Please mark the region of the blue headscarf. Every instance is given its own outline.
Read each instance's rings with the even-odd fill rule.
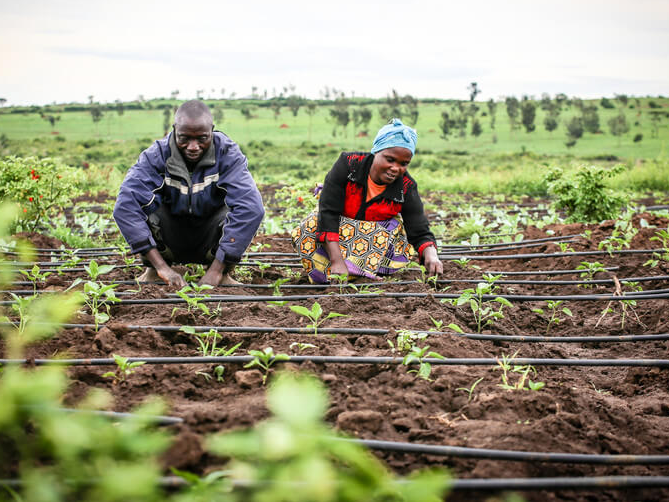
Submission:
[[[374,140],[371,152],[375,153],[388,148],[397,147],[401,147],[409,149],[413,155],[415,153],[417,138],[417,132],[412,128],[403,124],[399,118],[393,118],[391,122],[380,129]]]

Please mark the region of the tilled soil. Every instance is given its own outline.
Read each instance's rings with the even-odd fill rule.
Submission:
[[[501,389],[502,373],[497,366],[432,366],[431,381],[419,379],[402,365],[319,364],[308,362],[284,365],[314,374],[326,383],[332,401],[325,419],[333,426],[358,438],[478,448],[563,453],[648,455],[669,453],[669,370],[646,367],[538,366],[530,379],[546,383],[540,391]],[[548,333],[556,342],[524,343],[467,339],[444,327],[453,322],[469,333],[477,330],[469,304],[458,307],[434,297],[435,288],[422,283],[399,285],[387,281],[377,284],[384,292],[431,293],[421,298],[348,298],[340,295],[339,288],[282,290],[283,295],[331,293],[318,301],[326,312],[347,314],[324,322],[326,328],[386,328],[388,335],[290,334],[280,328],[305,326],[308,322],[285,306],[271,305],[264,301],[222,302],[213,316],[186,312],[183,303],[173,315],[174,304],[115,305],[111,308],[112,320],[97,332],[92,328],[64,329],[57,337],[29,347],[28,358],[74,357],[99,358],[119,354],[126,356],[198,356],[198,345],[190,334],[128,328],[134,325],[197,325],[278,327],[270,333],[223,333],[222,345],[242,344],[236,354],[267,347],[288,355],[397,356],[390,348],[400,330],[434,330],[434,318],[448,334],[431,334],[418,344],[449,358],[494,358],[511,357],[583,359],[669,359],[669,341],[559,343],[560,337],[575,336],[656,334],[669,332],[668,299],[642,300],[628,307],[623,328],[619,302],[610,304],[614,311],[602,316],[607,301],[567,301],[558,308],[568,307],[574,316],[560,315],[561,323],[551,325]],[[128,411],[154,394],[167,401],[170,415],[184,418],[184,424],[172,427],[177,440],[164,459],[165,465],[201,473],[220,467],[220,461],[205,452],[200,441],[209,433],[252,426],[268,416],[260,371],[226,364],[224,383],[201,373],[213,374],[213,364],[143,365],[121,385],[101,376],[109,367],[73,367],[69,371],[72,380],[64,402],[74,406],[92,387],[106,389],[114,396],[114,411]],[[669,466],[637,466],[507,461],[377,452],[390,468],[402,474],[428,466],[444,466],[460,478],[497,478],[562,476],[669,475]],[[446,261],[442,279],[453,279],[445,293],[457,293],[476,285],[457,280],[480,279],[483,271],[543,271],[577,268],[582,261],[599,262],[617,270],[596,274],[597,279],[669,275],[666,262],[653,269],[643,265],[651,254],[594,255],[471,261],[481,270]],[[482,333],[509,335],[547,335],[549,308],[544,301],[517,302]],[[669,490],[593,491],[529,492],[523,495],[529,500],[669,500]],[[580,237],[570,244],[575,251],[597,250],[597,242],[611,234],[612,221],[598,226],[574,224],[525,229],[525,240],[593,231],[589,239]],[[525,295],[577,295],[616,292],[614,283],[587,288],[574,285],[499,284],[498,293]],[[172,292],[165,285],[147,284],[123,299],[163,298]],[[269,284],[290,272],[274,266],[261,274],[258,267],[251,267],[253,284]],[[653,228],[640,228],[630,249],[658,248]],[[286,235],[257,237],[256,241],[271,245],[266,251],[293,252]],[[561,252],[556,243],[546,242],[540,246],[499,252],[495,255]],[[57,290],[67,287],[81,272],[50,276],[43,288]],[[212,294],[269,295],[272,289],[218,287]],[[579,273],[560,275],[506,276],[506,280],[579,280]],[[131,279],[141,271],[118,268],[103,278],[107,282]],[[667,228],[667,220],[645,213],[634,218],[637,229],[641,218],[658,228]],[[663,279],[639,283],[645,291],[666,288],[669,281]],[[490,494],[453,494],[452,499],[485,500]],[[397,274],[399,281],[419,278],[416,270]],[[308,284],[304,276],[292,276],[288,284]],[[49,239],[40,236],[33,239],[41,247],[49,246]],[[316,345],[300,352],[294,341]],[[73,322],[91,323],[91,316],[83,314]],[[137,285],[120,285],[119,291],[137,290]],[[310,308],[314,300],[290,302]],[[480,378],[471,395],[466,391]],[[532,311],[542,307],[544,315]]]

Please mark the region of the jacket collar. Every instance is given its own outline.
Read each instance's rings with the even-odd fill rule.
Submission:
[[[374,157],[374,154],[369,153],[364,160],[357,165],[350,173],[349,171],[348,179],[362,186],[366,187],[369,174]],[[406,174],[401,178],[398,178],[392,183],[386,186],[386,189],[379,195],[383,198],[391,200],[398,203],[404,203],[404,185],[403,181]]]
[[[186,180],[190,183],[191,175],[186,164],[177,147],[173,132],[170,132],[169,137],[170,156],[166,162],[166,170],[172,175],[178,176]],[[216,164],[215,149],[216,136],[213,136],[211,145],[205,152],[203,156],[198,162],[193,170],[194,171],[201,168],[211,167]]]

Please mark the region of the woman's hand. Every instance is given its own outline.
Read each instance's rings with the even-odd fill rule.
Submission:
[[[443,273],[443,265],[440,259],[439,259],[436,247],[430,246],[423,250],[423,262],[427,272],[428,276],[435,276]]]
[[[332,276],[340,276],[344,275],[348,276],[348,269],[344,260],[339,246],[339,242],[333,241],[328,241],[323,245],[331,261],[330,274]]]

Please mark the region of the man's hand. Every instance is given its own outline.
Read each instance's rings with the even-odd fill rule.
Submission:
[[[181,275],[174,271],[165,261],[156,248],[151,248],[144,256],[152,265],[159,277],[170,286],[180,289],[186,286],[186,282]]]
[[[203,277],[199,280],[198,284],[203,285],[218,286],[221,282],[223,278],[224,264],[218,260],[214,259]]]
[[[433,246],[429,246],[423,250],[423,262],[427,272],[428,276],[435,276],[443,273],[443,265],[438,256],[437,249]]]
[[[187,285],[183,277],[175,271],[170,267],[166,265],[165,267],[160,269],[156,269],[156,272],[161,279],[170,286],[176,287],[177,289],[181,289]]]

